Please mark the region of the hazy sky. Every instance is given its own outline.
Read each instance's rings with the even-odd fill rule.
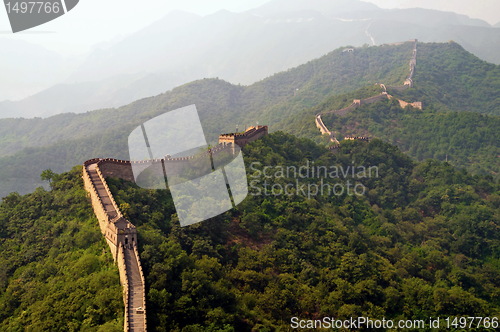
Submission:
[[[5,10],[0,10],[0,38],[10,38],[23,40],[42,45],[47,48],[68,54],[81,53],[88,50],[91,46],[118,38],[136,31],[148,25],[161,18],[174,9],[180,9],[203,15],[209,14],[222,9],[238,12],[257,7],[269,0],[148,0],[144,1],[120,0],[81,0],[77,7],[64,16],[36,28],[17,34],[12,35]],[[482,18],[494,24],[500,20],[500,0],[365,0],[386,8],[391,7],[418,7],[452,10],[461,13],[469,13],[470,16]]]
[[[202,15],[206,15],[222,9],[238,12],[250,9],[268,2],[270,0],[147,0],[143,1],[133,0],[80,0],[79,4],[67,14],[55,20],[21,33],[12,34],[7,15],[5,9],[0,9],[0,38],[15,38],[43,45],[48,48],[71,53],[78,53],[95,44],[105,42],[134,32],[160,19],[173,10],[179,9]]]
[[[407,8],[418,7],[448,11],[452,11],[460,14],[464,14],[471,17],[483,19],[484,20],[491,24],[495,24],[500,22],[500,0],[363,0],[366,2],[371,2],[382,8]]]

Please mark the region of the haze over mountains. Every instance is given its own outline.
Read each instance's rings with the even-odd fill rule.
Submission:
[[[65,112],[83,112],[100,108],[120,106],[138,99],[158,94],[190,81],[206,77],[219,77],[232,83],[249,84],[327,53],[333,49],[345,45],[382,44],[417,38],[423,41],[442,41],[455,40],[480,58],[500,64],[500,29],[493,28],[486,22],[451,13],[420,9],[386,10],[364,2],[352,0],[332,1],[275,0],[263,6],[243,13],[219,12],[204,17],[183,12],[173,12],[146,28],[118,42],[103,46],[93,52],[70,76],[66,81],[19,101],[0,102],[0,117],[44,117]],[[55,66],[46,65],[51,70]]]
[[[479,18],[491,24],[496,24],[499,19],[500,7],[500,2],[497,0],[478,0],[476,1],[464,0],[386,0],[364,0],[377,5],[383,8],[425,8],[443,11],[455,12],[455,13],[469,16]]]
[[[33,94],[45,88],[49,84],[55,84],[62,81],[70,73],[62,56],[55,52],[46,49],[40,46],[19,40],[0,38],[1,51],[0,54],[0,71],[2,74],[0,81],[0,100],[3,100],[7,96],[14,99],[23,98]]]
[[[0,119],[0,195],[15,191],[26,193],[41,185],[39,174],[49,168],[56,172],[61,172],[94,157],[128,159],[127,139],[130,132],[140,124],[165,112],[191,104],[196,104],[208,142],[214,144],[220,132],[233,132],[238,124],[240,129],[257,122],[270,125],[272,130],[283,130],[298,136],[320,139],[320,135],[314,124],[314,115],[321,111],[317,106],[333,97],[335,105],[328,102],[330,109],[338,109],[349,105],[354,99],[367,97],[381,92],[376,82],[383,82],[389,85],[400,85],[408,74],[408,64],[413,48],[413,42],[396,45],[356,48],[353,53],[343,52],[344,48],[337,49],[327,55],[249,86],[240,86],[216,79],[204,79],[195,81],[154,97],[146,98],[116,109],[108,109],[80,114],[61,114],[45,119]],[[420,100],[424,102],[424,111],[429,113],[457,111],[482,112],[498,119],[498,99],[494,98],[499,90],[498,74],[500,66],[487,63],[468,53],[456,43],[436,44],[420,44],[416,76],[416,87],[408,91],[408,95],[401,98],[410,101]],[[481,143],[483,135],[496,135],[488,129],[485,134],[472,135],[471,147]],[[437,141],[447,144],[451,137],[443,137]],[[370,91],[360,92],[359,88],[368,88]],[[491,123],[485,115],[482,122]],[[465,157],[470,157],[470,153],[464,150]],[[469,132],[478,128],[466,127]]]

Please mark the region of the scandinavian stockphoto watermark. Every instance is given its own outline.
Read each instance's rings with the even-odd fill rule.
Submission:
[[[15,33],[35,27],[53,20],[65,14],[74,8],[78,4],[79,0],[50,0],[38,1],[16,0],[4,0],[5,6],[12,30]]]
[[[332,165],[328,166],[322,165],[316,165],[314,161],[307,160],[300,166],[284,166],[280,165],[274,166],[265,166],[258,162],[254,162],[249,165],[252,172],[249,176],[250,195],[257,196],[290,196],[297,195],[309,198],[316,196],[360,196],[365,195],[367,188],[361,181],[364,179],[379,177],[379,170],[377,166],[349,165]]]
[[[142,124],[132,131],[128,139],[129,152],[134,178],[138,186],[149,189],[166,189],[168,184],[181,226],[186,226],[203,221],[223,213],[238,205],[248,195],[248,189],[246,172],[242,153],[238,145],[219,145],[214,148],[209,149],[195,104],[165,113]]]

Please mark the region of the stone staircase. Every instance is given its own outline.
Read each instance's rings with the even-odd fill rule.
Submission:
[[[97,172],[97,164],[92,164],[87,167],[88,173],[95,188],[100,198],[106,213],[109,217],[111,219],[115,218],[118,214],[112,203],[111,199],[105,189],[104,183],[102,181]]]
[[[144,286],[135,251],[132,247],[127,247],[124,251],[129,291],[128,308],[125,310],[128,310],[129,331],[136,332],[145,332],[146,321],[145,316],[145,311]]]
[[[105,176],[100,170],[99,165],[102,159],[95,158],[84,162],[83,175],[84,185],[90,197],[93,208],[104,236],[113,254],[113,258],[117,264],[120,275],[120,281],[124,289],[123,293],[125,307],[124,332],[146,332],[146,327],[147,321],[146,317],[145,284],[143,273],[137,250],[137,234],[134,225],[124,218],[119,209],[105,180]]]

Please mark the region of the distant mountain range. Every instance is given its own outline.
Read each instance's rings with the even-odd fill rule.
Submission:
[[[189,83],[157,96],[143,99],[117,109],[109,109],[79,114],[61,114],[45,119],[0,119],[0,196],[12,191],[29,192],[43,183],[39,180],[39,173],[49,168],[56,172],[62,172],[93,157],[113,157],[128,160],[127,138],[130,132],[138,125],[164,112],[195,103],[199,111],[204,130],[210,143],[215,143],[219,133],[232,131],[257,123],[270,125],[271,130],[284,130],[299,136],[319,139],[319,132],[314,125],[314,116],[323,102],[335,97],[336,103],[332,109],[346,107],[355,99],[362,97],[358,89],[367,87],[366,97],[381,92],[376,83],[383,82],[389,85],[401,85],[408,72],[408,60],[412,55],[413,43],[356,48],[352,54],[341,48],[322,57],[249,86],[240,86],[216,79],[204,79]],[[417,65],[415,89],[411,89],[400,98],[410,101],[421,100],[430,112],[455,110],[482,112],[497,117],[500,111],[498,101],[500,66],[487,63],[472,55],[455,43],[440,44],[420,44]],[[482,118],[482,123],[488,123],[488,118]]]
[[[382,44],[417,38],[423,41],[443,41],[454,40],[479,57],[494,63],[500,63],[500,31],[483,21],[452,13],[420,9],[385,10],[361,1],[299,0],[275,0],[258,8],[242,13],[234,13],[223,11],[203,17],[183,12],[173,12],[154,24],[118,42],[101,47],[93,52],[70,77],[67,83],[58,84],[20,101],[0,102],[0,117],[45,117],[65,112],[83,112],[95,109],[120,106],[141,98],[152,96],[193,80],[205,77],[217,77],[233,83],[250,84],[271,75],[324,55],[331,50],[344,45]]]

